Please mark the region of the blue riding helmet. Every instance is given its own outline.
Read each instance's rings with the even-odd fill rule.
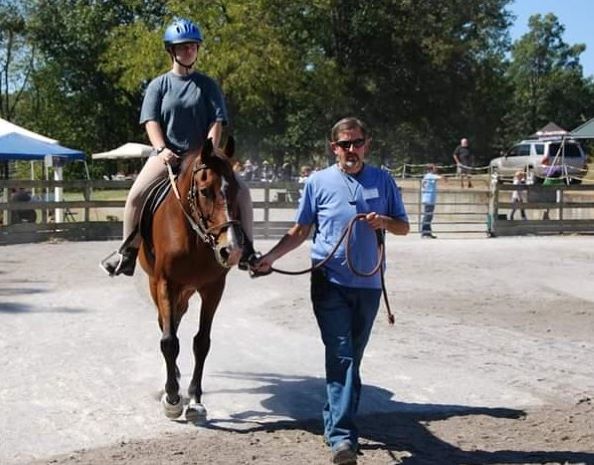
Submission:
[[[166,49],[176,44],[192,42],[200,44],[203,40],[202,34],[198,26],[191,21],[186,19],[176,19],[167,28],[164,33],[163,40]]]

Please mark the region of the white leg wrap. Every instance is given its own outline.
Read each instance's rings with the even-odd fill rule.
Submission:
[[[191,399],[186,409],[185,417],[187,421],[194,423],[202,423],[206,421],[207,417],[207,411],[203,404],[199,403],[192,399]]]
[[[168,419],[176,419],[180,417],[183,411],[183,404],[181,396],[179,400],[176,404],[172,404],[168,402],[166,393],[163,393],[161,400],[161,404],[163,408],[164,413]]]

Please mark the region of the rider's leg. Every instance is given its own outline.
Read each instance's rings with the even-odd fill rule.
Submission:
[[[238,201],[240,220],[241,226],[245,236],[245,241],[243,249],[242,256],[238,265],[240,269],[247,269],[251,261],[255,260],[255,251],[253,247],[253,209],[250,191],[248,184],[236,173],[235,175],[239,186],[238,197]]]
[[[123,237],[124,241],[118,250],[107,257],[101,262],[100,267],[111,276],[122,274],[131,276],[134,272],[138,250],[141,238],[137,231],[137,226],[140,219],[141,210],[149,188],[157,179],[165,175],[167,171],[166,166],[159,157],[151,156],[147,161],[132,186],[127,197],[124,210],[123,225]]]

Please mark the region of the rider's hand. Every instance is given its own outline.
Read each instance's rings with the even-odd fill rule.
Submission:
[[[173,151],[168,148],[166,148],[158,154],[158,156],[164,164],[169,163],[171,163],[179,159],[179,156],[173,152]]]

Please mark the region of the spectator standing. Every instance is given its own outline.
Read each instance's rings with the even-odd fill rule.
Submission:
[[[461,179],[461,187],[464,188],[464,180],[467,179],[467,187],[471,189],[472,185],[471,178],[473,162],[473,154],[471,150],[469,142],[467,138],[462,138],[459,146],[454,150],[453,157],[457,167],[457,173]]]
[[[517,189],[512,192],[511,198],[512,204],[512,209],[509,216],[510,221],[514,219],[515,212],[519,209],[522,219],[526,220],[527,218],[524,208],[522,208],[522,204],[526,202],[526,191],[523,189]],[[522,170],[520,170],[515,173],[513,180],[513,186],[521,186],[526,184],[526,173]]]
[[[438,237],[432,233],[432,224],[437,197],[437,183],[443,177],[437,174],[437,167],[433,164],[428,164],[426,167],[426,172],[421,183],[421,200],[423,211],[421,234],[421,238],[430,238],[434,239]]]
[[[247,159],[244,164],[242,174],[245,181],[255,181],[256,168],[257,168],[252,162],[250,159]]]
[[[300,174],[298,178],[298,183],[299,197],[301,198],[305,184],[305,183],[309,177],[312,173],[312,167],[309,165],[303,165],[300,169]]]
[[[241,162],[241,161],[237,159],[232,162],[232,168],[234,172],[235,173],[236,173],[240,176],[242,176],[243,170],[244,168]]]
[[[298,183],[303,184],[304,184],[307,179],[312,173],[312,167],[309,165],[302,165],[300,169],[300,174],[298,179]]]

